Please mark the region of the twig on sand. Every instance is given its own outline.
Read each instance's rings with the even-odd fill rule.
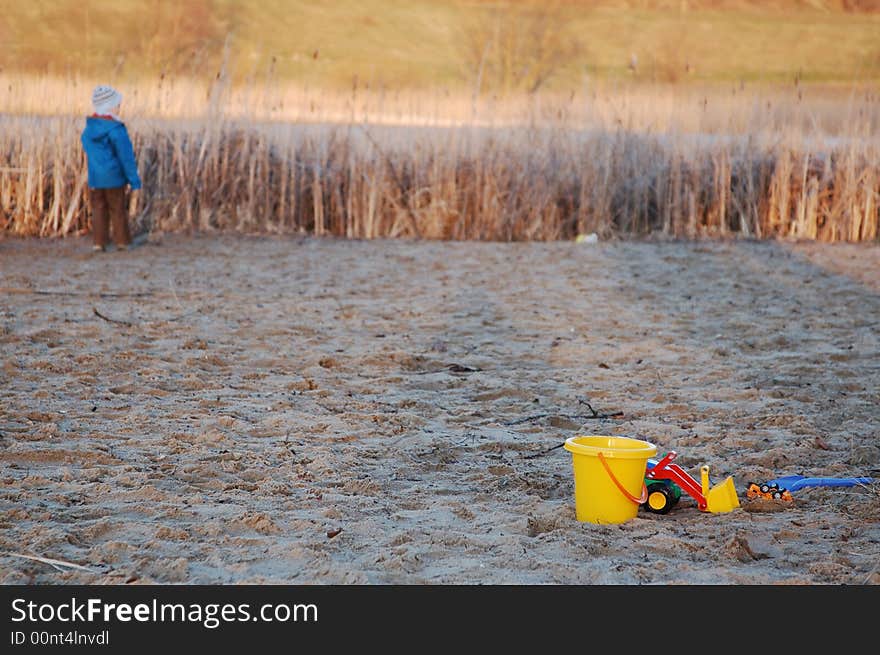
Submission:
[[[129,326],[133,326],[135,324],[128,321],[110,318],[100,313],[97,309],[93,307],[93,311],[95,315],[104,320],[113,323]]]
[[[452,372],[466,373],[473,372],[477,372],[483,370],[477,367],[466,366],[456,363],[452,363],[445,366],[444,368]]]
[[[35,289],[16,287],[0,287],[0,293],[17,294],[43,295],[50,296],[91,296],[96,295],[101,298],[105,299],[116,298],[137,298],[151,296],[153,295],[153,291],[125,293],[101,292],[96,294],[92,292],[62,291]]]
[[[516,425],[548,417],[557,417],[569,419],[574,419],[587,420],[612,418],[622,416],[624,412],[617,412],[606,414],[601,414],[596,412],[590,407],[592,415],[578,415],[554,413],[543,413],[527,416],[504,423],[504,425],[509,426]]]
[[[539,457],[547,454],[564,446],[564,443],[562,443],[557,445],[536,453],[531,454],[522,456],[525,459],[531,459]]]
[[[544,418],[551,414],[545,413],[541,413],[520,418],[512,421],[506,422],[503,424],[508,426],[515,425],[539,419]]]
[[[175,322],[192,315],[197,314],[201,311],[199,307],[169,318],[162,319],[158,319],[148,322],[149,325],[160,323]],[[94,314],[100,318],[106,321],[131,327],[137,325],[136,323],[129,321],[111,318],[100,313],[97,309],[93,307]]]
[[[455,373],[464,373],[479,372],[483,370],[478,367],[472,367],[463,365],[456,363],[450,363],[442,366],[441,368],[416,371],[416,374],[422,375],[425,374],[432,374],[444,371],[449,371]]]
[[[47,564],[61,572],[66,572],[65,569],[70,568],[84,571],[92,573],[99,573],[95,570],[78,564],[55,559],[36,556],[32,556],[20,553],[12,552],[5,552],[2,554],[36,561]]]
[[[598,419],[611,418],[616,417],[623,416],[623,412],[619,411],[611,413],[605,413],[599,414],[590,404],[590,403],[584,400],[579,400],[580,403],[586,405],[591,412],[591,416],[585,418],[594,419]]]

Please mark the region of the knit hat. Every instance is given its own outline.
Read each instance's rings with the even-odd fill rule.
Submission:
[[[123,95],[108,85],[100,85],[95,87],[92,93],[92,104],[96,113],[101,114],[109,114],[122,103]]]

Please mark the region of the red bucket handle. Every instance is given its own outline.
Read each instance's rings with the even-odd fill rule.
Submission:
[[[597,454],[599,459],[609,476],[624,496],[631,501],[637,504],[643,504],[647,499],[647,489],[643,480],[642,493],[639,499],[628,492],[615,476],[606,461],[602,452],[601,451]]]

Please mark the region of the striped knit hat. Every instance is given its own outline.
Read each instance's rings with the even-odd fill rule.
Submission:
[[[101,114],[109,114],[122,103],[123,95],[108,85],[100,85],[95,87],[92,93],[92,104],[96,113]]]

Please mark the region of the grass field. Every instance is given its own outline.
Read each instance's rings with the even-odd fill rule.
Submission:
[[[350,86],[356,77],[360,84],[393,88],[473,87],[479,76],[481,89],[492,91],[506,87],[504,79],[528,67],[550,69],[542,85],[557,89],[581,88],[585,78],[616,79],[639,78],[659,81],[770,82],[801,80],[846,83],[880,77],[880,3],[869,0],[842,2],[757,2],[716,0],[661,2],[479,2],[415,0],[341,0],[326,4],[295,0],[267,0],[255,3],[226,0],[195,0],[185,3],[118,1],[112,3],[72,0],[1,1],[0,65],[6,71],[102,74],[116,76],[154,75],[161,71],[199,76],[215,73],[227,50],[229,68],[238,80],[269,74],[306,84],[337,88]]]

